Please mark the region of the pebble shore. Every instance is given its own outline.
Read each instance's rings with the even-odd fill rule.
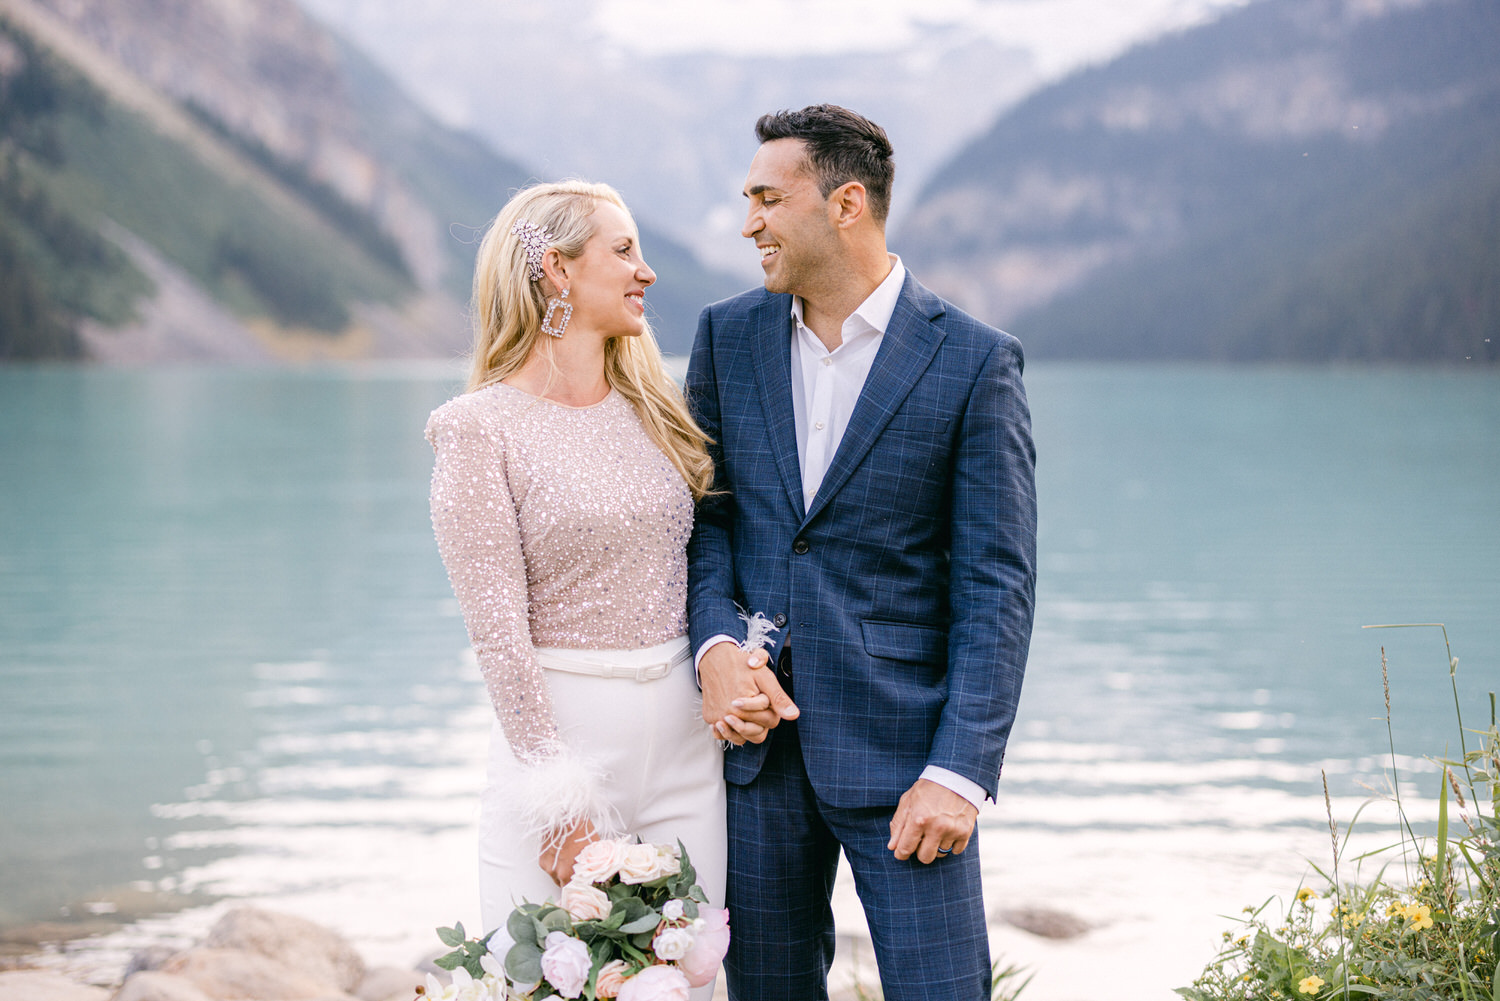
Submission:
[[[159,946],[137,952],[117,989],[81,984],[53,970],[23,969],[0,972],[0,1001],[279,1001],[412,1001],[425,976],[424,971],[369,965],[343,936],[306,919],[252,907],[239,907],[224,914],[201,943],[181,951]]]

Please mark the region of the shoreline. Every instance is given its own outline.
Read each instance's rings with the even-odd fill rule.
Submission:
[[[1327,852],[1328,834],[1313,827],[1101,830],[1049,830],[1030,824],[1007,828],[994,807],[987,807],[979,835],[993,958],[1035,977],[1022,996],[1027,1001],[1149,1001],[1190,983],[1211,959],[1241,908],[1277,895],[1288,900],[1311,870],[1307,860]],[[109,922],[115,915],[91,915],[74,923],[38,922],[26,927],[79,933],[0,965],[40,967],[98,987],[117,985],[136,954],[155,948],[183,948],[205,937],[218,919],[233,908],[251,906],[294,915],[339,932],[373,965],[411,969],[443,950],[432,929],[459,920],[476,925],[458,902],[467,892],[470,868],[464,863],[441,889],[419,879],[421,900],[399,887],[384,887],[378,906],[370,906],[370,888],[329,888],[316,895],[225,897],[177,910]],[[855,974],[866,989],[878,984],[862,914],[848,870],[841,867],[833,898],[839,938],[830,988],[834,996],[852,999]],[[115,925],[99,935],[94,922]],[[390,922],[393,911],[407,916]]]

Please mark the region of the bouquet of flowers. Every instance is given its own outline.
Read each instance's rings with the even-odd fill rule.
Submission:
[[[577,856],[571,881],[562,888],[557,902],[522,903],[510,914],[505,927],[514,942],[502,966],[488,950],[488,935],[482,940],[466,939],[461,925],[437,930],[440,938],[455,951],[436,960],[438,966],[453,971],[453,983],[446,987],[430,976],[423,995],[431,1001],[538,1001],[549,997],[643,1001],[688,1001],[688,989],[711,982],[730,942],[727,910],[709,907],[685,848],[607,839],[588,844]]]

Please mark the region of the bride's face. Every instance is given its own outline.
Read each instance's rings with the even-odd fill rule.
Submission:
[[[594,235],[587,241],[579,257],[566,263],[573,312],[571,323],[595,332],[603,338],[640,335],[645,329],[645,290],[657,277],[641,256],[638,233],[627,213],[614,204],[600,201],[593,214]]]

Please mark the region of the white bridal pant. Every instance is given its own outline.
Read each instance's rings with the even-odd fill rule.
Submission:
[[[552,670],[546,672],[561,740],[607,775],[605,790],[627,833],[645,842],[674,844],[681,839],[712,906],[723,906],[727,860],[722,750],[701,716],[701,699],[687,652],[687,637],[642,650],[538,650],[542,665],[572,659],[581,671],[612,664],[618,670],[678,662],[666,676],[644,681]],[[501,960],[512,943],[503,925],[518,902],[556,899],[559,888],[539,866],[540,839],[523,828],[508,792],[521,765],[514,756],[499,721],[492,728],[486,787],[482,795],[479,828],[479,885],[483,930],[499,929],[490,944]],[[711,997],[712,984],[692,991],[695,1001]]]

